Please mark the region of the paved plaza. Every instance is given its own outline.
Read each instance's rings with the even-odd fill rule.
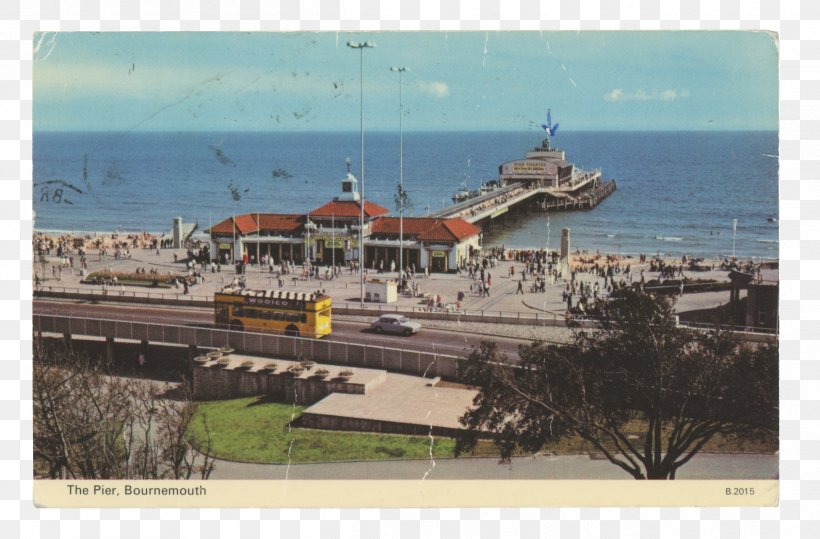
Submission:
[[[545,292],[532,292],[533,281],[529,278],[521,283],[522,291],[517,293],[525,265],[521,262],[497,261],[484,272],[490,283],[488,296],[478,292],[478,279],[471,279],[466,272],[418,274],[411,281],[418,289],[418,296],[399,295],[397,302],[388,307],[409,312],[426,309],[430,298],[440,297],[442,303],[450,309],[480,313],[540,313],[562,319],[566,311],[566,302],[562,296],[566,285],[566,278],[547,285]],[[244,276],[248,287],[254,289],[281,289],[294,292],[311,292],[321,289],[332,297],[334,305],[359,306],[361,294],[360,276],[344,269],[341,276],[330,279],[303,278],[299,266],[296,273],[280,275],[276,269],[271,274],[266,266],[249,265]],[[108,268],[113,271],[132,272],[139,268],[149,272],[153,269],[161,273],[187,274],[185,249],[149,249],[133,249],[129,258],[114,259],[110,254],[103,260],[95,250],[88,250],[86,274]],[[238,277],[234,266],[223,266],[218,273],[212,273],[211,269],[193,268],[203,276],[203,282],[190,287],[187,295],[179,288],[155,288],[136,286],[109,287],[108,294],[165,296],[169,298],[210,300],[215,292],[228,285]],[[45,255],[45,263],[35,262],[33,271],[41,279],[41,289],[63,290],[102,293],[103,286],[81,284],[79,256],[74,252],[74,268],[62,266],[60,257]],[[729,291],[686,294],[677,299],[678,312],[715,307],[729,301]],[[658,278],[658,272],[649,272],[649,262],[639,264],[637,258],[624,257],[620,262],[622,268],[629,264],[633,279],[638,279],[642,269],[646,281]],[[728,281],[728,272],[716,269],[696,272],[684,271],[684,277]],[[598,285],[603,291],[603,279],[590,273],[578,271],[575,281]],[[397,273],[376,274],[370,270],[366,279],[397,279]],[[320,276],[326,275],[325,267],[320,267]],[[624,274],[615,274],[616,281],[622,278]],[[510,276],[511,267],[515,273]]]

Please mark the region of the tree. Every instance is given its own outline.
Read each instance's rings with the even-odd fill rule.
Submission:
[[[34,342],[33,369],[34,437],[33,441],[35,465],[38,475],[58,479],[188,479],[195,475],[207,480],[214,466],[207,426],[202,450],[193,447],[186,438],[188,427],[193,419],[196,405],[191,400],[183,383],[175,396],[168,395],[163,387],[152,381],[114,376],[103,362],[65,346],[48,344],[38,337]]]
[[[520,349],[520,362],[513,364],[488,342],[472,352],[460,371],[464,382],[481,388],[471,408],[460,420],[468,429],[457,441],[456,454],[471,449],[479,437],[492,437],[500,449],[502,460],[509,460],[516,446],[528,451],[537,451],[546,443],[575,433],[636,479],[674,479],[677,471],[718,434],[744,439],[778,432],[778,350],[776,345],[742,343],[730,332],[689,330],[677,326],[672,302],[631,288],[621,288],[615,298],[601,306],[600,329],[575,331],[571,345],[534,344]]]

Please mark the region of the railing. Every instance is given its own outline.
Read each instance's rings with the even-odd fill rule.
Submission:
[[[306,357],[318,362],[389,370],[425,376],[455,379],[458,371],[459,354],[442,353],[439,349],[431,352],[365,344],[315,339],[224,329],[196,327],[174,324],[136,322],[123,320],[35,314],[33,318],[33,329],[35,333],[75,335],[147,341],[156,343],[179,344],[213,349],[228,346],[242,353],[268,355],[297,358]]]
[[[678,325],[696,329],[732,331],[736,333],[758,335],[777,336],[777,328],[766,327],[740,326],[728,324],[716,324],[703,322],[687,321],[680,321]]]
[[[431,309],[425,306],[408,306],[373,303],[333,302],[333,311],[337,314],[372,316],[397,313],[406,314],[422,319],[433,319],[465,322],[469,321],[531,325],[565,326],[564,314],[548,312],[519,312],[480,310],[436,308]],[[110,291],[106,294],[99,290],[62,287],[41,287],[34,290],[34,298],[74,298],[95,301],[137,303],[144,300],[149,304],[178,305],[209,308],[213,306],[213,296],[147,293],[127,290],[123,292]]]
[[[229,324],[215,324],[210,316],[207,320],[201,320],[194,317],[185,318],[184,316],[176,315],[172,318],[168,317],[143,315],[128,313],[109,314],[105,317],[91,316],[79,306],[75,310],[70,305],[58,310],[38,307],[34,314],[38,316],[50,316],[73,319],[90,319],[121,323],[133,323],[219,330],[233,331]],[[414,341],[414,345],[419,349],[438,354],[443,353],[460,357],[464,351],[464,346],[454,346],[425,341]],[[355,343],[370,346],[394,348],[395,341],[377,334],[361,334],[354,337]],[[268,334],[289,337],[285,329],[268,329],[263,332],[254,332],[252,327],[247,332],[252,333]]]
[[[90,288],[59,287],[44,285],[34,288],[33,294],[35,298],[40,297],[63,297],[77,296],[89,298],[93,300],[118,301],[118,298],[127,298],[149,300],[148,303],[163,303],[163,301],[170,301],[190,303],[201,303],[206,302],[212,306],[213,296],[200,295],[169,292],[146,292],[131,290],[118,290],[115,286],[109,288],[107,292],[100,289]]]
[[[431,217],[441,217],[468,208],[476,203],[485,201],[505,194],[521,186],[517,185],[511,185],[509,186],[500,188],[491,192],[471,198],[430,214]]]
[[[480,209],[469,215],[465,215],[466,209],[454,215],[460,216],[473,223],[483,219],[497,211],[502,206],[510,207],[520,203],[526,199],[537,194],[546,192],[544,188],[527,188],[522,193],[516,194],[505,200],[497,203],[489,207]]]
[[[460,309],[449,310],[435,309],[431,310],[421,306],[407,306],[367,303],[363,305],[357,303],[341,302],[333,304],[333,313],[356,316],[380,316],[384,314],[405,314],[420,319],[463,322],[474,322],[560,327],[567,326],[565,314],[550,312],[518,312]],[[186,305],[209,308],[213,306],[213,296],[184,296],[180,298],[168,298],[161,294],[143,296],[141,292],[126,291],[124,295],[112,294],[105,295],[100,291],[85,290],[62,288],[61,291],[53,291],[46,293],[42,290],[35,290],[34,297],[78,297],[84,299],[134,303],[141,299],[151,299],[150,303],[168,305]],[[777,335],[777,328],[736,326],[698,322],[681,321],[679,325],[701,329],[722,329],[743,333]],[[593,317],[573,315],[572,321],[585,327],[597,327],[598,321]],[[135,314],[133,320],[164,320],[156,317],[141,317]],[[171,323],[178,323],[178,318],[174,318]],[[670,286],[675,290],[679,286]],[[711,283],[701,283],[705,286]]]

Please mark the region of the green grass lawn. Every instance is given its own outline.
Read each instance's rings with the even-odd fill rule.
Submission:
[[[204,438],[203,417],[207,418],[215,455],[226,460],[265,463],[306,463],[353,460],[415,459],[430,458],[430,438],[425,436],[413,436],[335,431],[300,428],[288,428],[288,424],[302,413],[303,407],[270,402],[259,396],[232,400],[207,402],[200,403],[195,417],[189,430],[189,435],[199,446]],[[454,441],[450,439],[434,437],[433,457],[453,456]]]
[[[289,428],[288,424],[302,413],[303,407],[271,402],[260,396],[239,399],[199,403],[197,412],[188,433],[195,444],[201,446],[204,439],[203,417],[207,419],[212,438],[213,452],[218,458],[233,461],[263,463],[309,463],[353,460],[358,461],[400,459],[424,459],[430,457],[430,437],[324,430],[301,428]],[[776,438],[758,441],[741,441],[717,436],[704,447],[706,452],[749,453],[774,453],[778,446]],[[593,445],[577,436],[569,436],[545,445],[541,451],[559,455],[580,454],[598,451]],[[433,456],[437,458],[452,457],[455,444],[454,440],[446,437],[434,437]],[[481,440],[471,456],[499,456],[499,450],[489,441]],[[646,426],[640,422],[632,422],[623,430],[634,433],[635,443],[640,445],[642,430]]]

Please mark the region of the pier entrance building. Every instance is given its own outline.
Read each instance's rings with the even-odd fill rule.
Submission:
[[[303,215],[289,214],[252,213],[232,216],[210,228],[211,249],[220,263],[246,262],[255,263],[264,260],[275,265],[291,262],[300,265],[306,261],[324,266],[359,261],[359,226],[362,208],[355,177],[349,172],[341,181],[341,194],[329,202]],[[365,247],[362,267],[369,270],[398,271],[399,249],[402,248],[405,267],[419,272],[425,269],[435,272],[455,271],[480,245],[482,229],[459,217],[404,217],[402,234],[399,217],[388,217],[389,210],[373,202],[365,201],[363,206]]]

